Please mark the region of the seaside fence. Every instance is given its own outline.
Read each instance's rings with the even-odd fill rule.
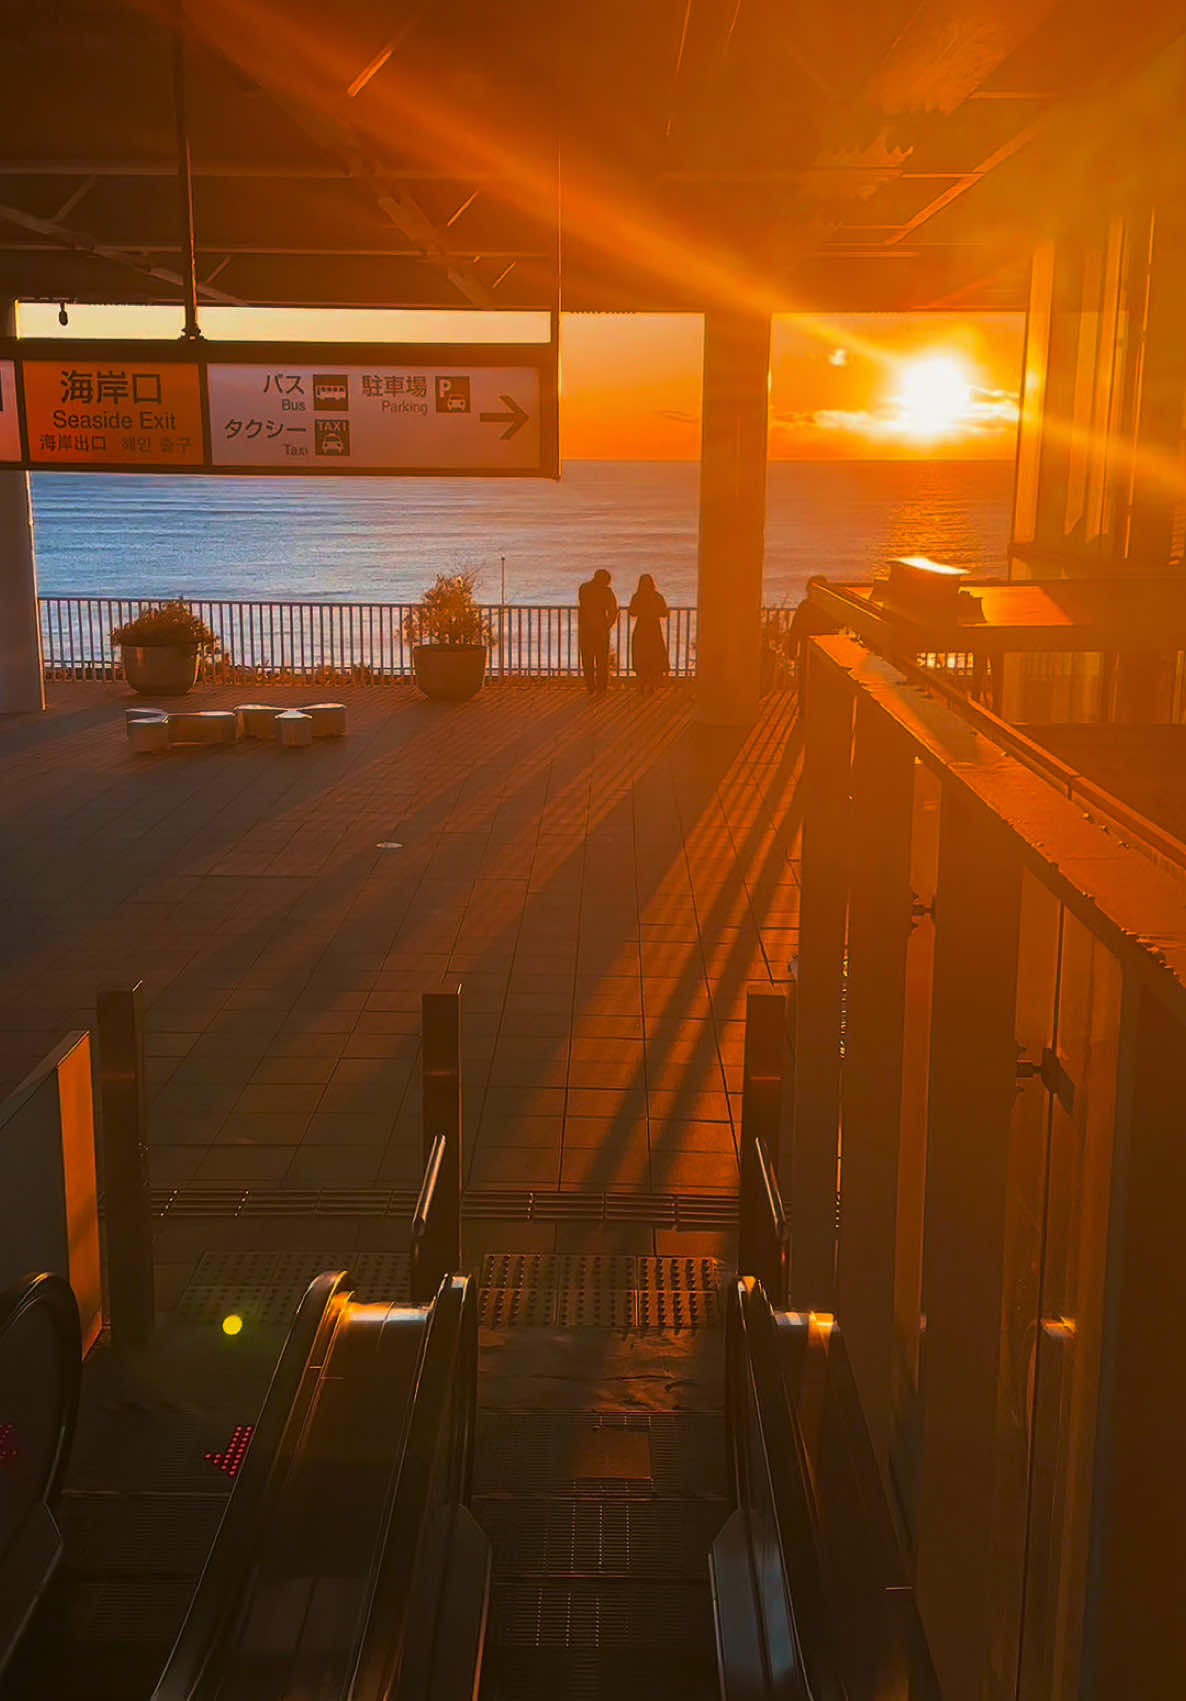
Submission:
[[[417,604],[188,599],[188,605],[216,633],[220,649],[202,663],[202,677],[214,681],[347,680],[362,683],[412,676],[412,644],[405,636],[404,621]],[[119,674],[119,652],[111,642],[111,631],[167,599],[48,596],[40,599],[43,666],[48,679],[111,678]],[[576,606],[483,605],[494,636],[488,664],[489,677],[573,677],[581,673]],[[695,608],[673,607],[665,623],[672,677],[687,678],[695,675]],[[619,676],[630,676],[629,617],[621,611],[611,651]]]

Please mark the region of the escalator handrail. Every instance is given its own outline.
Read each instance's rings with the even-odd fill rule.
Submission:
[[[49,1462],[39,1500],[52,1507],[58,1497],[77,1425],[81,1380],[82,1352],[81,1329],[77,1304],[71,1285],[61,1276],[51,1273],[35,1273],[27,1276],[0,1296],[0,1338],[33,1310],[44,1309],[48,1312],[59,1351],[59,1369],[62,1398],[58,1422],[57,1444]]]
[[[430,1502],[437,1450],[453,1442],[453,1425],[441,1426],[441,1412],[452,1407],[458,1375],[466,1376],[469,1385],[460,1390],[469,1407],[461,1475],[462,1499],[468,1498],[470,1449],[476,1388],[477,1336],[475,1295],[470,1277],[446,1274],[429,1309],[426,1336],[409,1405],[402,1449],[390,1480],[350,1682],[345,1693],[347,1701],[389,1701],[396,1693],[410,1628],[407,1622]]]
[[[765,1473],[771,1493],[779,1551],[803,1685],[804,1701],[842,1701],[844,1691],[833,1662],[819,1652],[831,1639],[830,1620],[822,1589],[822,1552],[808,1458],[782,1361],[779,1321],[787,1316],[772,1306],[760,1282],[740,1277],[730,1292],[731,1320],[741,1335],[741,1365],[753,1391],[762,1445],[762,1458],[755,1462]]]
[[[238,1616],[243,1600],[243,1582],[252,1565],[269,1501],[283,1485],[311,1390],[305,1386],[309,1373],[325,1363],[338,1323],[349,1301],[346,1272],[330,1272],[315,1277],[304,1294],[277,1363],[255,1427],[209,1555],[175,1644],[152,1696],[152,1701],[189,1701],[200,1693],[204,1678],[217,1663],[217,1654]]]

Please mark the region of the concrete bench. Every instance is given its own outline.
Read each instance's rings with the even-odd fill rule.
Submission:
[[[287,711],[273,705],[243,704],[232,710],[185,710],[169,712],[152,707],[132,707],[125,710],[125,726],[129,742],[136,753],[160,751],[174,745],[206,745],[233,744],[239,736],[275,742],[286,748],[306,748],[317,738],[342,737],[346,731],[346,705],[335,703],[321,703]]]
[[[307,713],[297,710],[288,710],[278,714],[275,719],[275,726],[277,741],[282,747],[289,748],[309,747],[312,743],[314,735],[314,725],[312,717]]]
[[[150,714],[140,713],[133,717],[129,716],[126,725],[127,737],[134,753],[156,753],[169,748],[169,717],[163,713]]]
[[[189,743],[205,745],[234,744],[237,731],[237,721],[234,711],[201,710],[170,713],[168,717],[169,744]]]
[[[272,741],[276,737],[275,720],[282,711],[278,707],[258,704],[245,704],[237,706],[235,713],[238,719],[238,727],[241,737]]]
[[[301,712],[309,716],[313,723],[313,738],[346,736],[346,705],[338,703],[320,703],[301,707]]]

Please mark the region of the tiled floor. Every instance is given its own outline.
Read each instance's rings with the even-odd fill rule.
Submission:
[[[795,743],[787,702],[773,698],[749,735],[707,732],[692,725],[690,690],[678,685],[647,701],[625,686],[594,702],[570,683],[492,684],[469,705],[430,705],[408,685],[348,689],[350,736],[298,752],[257,744],[134,758],[123,739],[124,686],[106,683],[53,685],[46,716],[0,721],[0,869],[5,943],[0,962],[0,1091],[7,1091],[66,1029],[90,1024],[97,988],[143,978],[149,1005],[154,1181],[353,1187],[413,1183],[421,1167],[417,1062],[420,993],[442,981],[462,983],[468,1183],[609,1190],[709,1190],[733,1188],[745,990],[786,979],[798,923],[792,783]],[[201,688],[192,706],[223,707],[262,688]],[[294,705],[318,694],[311,688],[266,690],[263,696]]]

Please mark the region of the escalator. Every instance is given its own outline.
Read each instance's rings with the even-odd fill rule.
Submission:
[[[301,1301],[180,1630],[148,1687],[109,1685],[102,1694],[168,1701],[475,1701],[535,1701],[539,1697],[625,1701],[837,1701],[802,1450],[791,1395],[798,1326],[751,1281],[725,1284],[726,1339],[716,1289],[680,1297],[685,1313],[701,1300],[713,1321],[697,1335],[684,1324],[622,1334],[605,1307],[553,1297],[552,1326],[486,1336],[478,1415],[478,1282],[446,1275],[431,1305],[359,1303],[340,1274],[317,1276]],[[47,1438],[18,1522],[51,1505],[73,1419],[64,1330],[43,1286],[39,1326],[0,1334],[20,1372],[4,1384],[27,1389],[21,1423]],[[11,1695],[54,1693],[48,1666],[32,1661]],[[52,1558],[26,1593],[27,1620],[52,1568]],[[554,1325],[584,1312],[594,1320],[588,1330]],[[604,1260],[657,1267],[661,1260]]]
[[[78,1412],[81,1359],[81,1342],[77,1307],[70,1286],[58,1275],[32,1275],[0,1299],[0,1674],[5,1669],[61,1561],[63,1544],[56,1513],[63,1472],[68,1458]]]
[[[474,1423],[477,1330],[473,1288],[466,1277],[445,1277],[431,1305],[358,1303],[340,1273],[314,1279],[298,1308],[179,1632],[151,1690],[152,1701],[266,1701],[289,1697],[360,1701],[471,1701],[481,1656],[489,1583],[489,1543],[466,1509]],[[63,1547],[50,1509],[69,1447],[80,1360],[76,1315],[72,1349],[56,1312],[69,1316],[56,1278],[39,1278],[0,1334],[0,1478],[6,1492],[6,1581],[19,1580],[20,1614],[8,1605],[10,1652],[42,1599]],[[104,1671],[101,1647],[62,1649],[67,1603],[49,1598],[13,1662],[2,1691],[6,1698],[58,1693],[62,1669],[95,1660],[79,1693],[148,1697],[135,1667]],[[6,1445],[23,1464],[15,1474],[7,1469]]]
[[[488,1562],[485,1542],[465,1508],[475,1393],[476,1327],[472,1292],[466,1278],[448,1278],[430,1307],[354,1303],[341,1275],[323,1275],[311,1285],[299,1309],[205,1570],[152,1701],[268,1701],[274,1697],[424,1697],[426,1701],[472,1695],[484,1628]]]

